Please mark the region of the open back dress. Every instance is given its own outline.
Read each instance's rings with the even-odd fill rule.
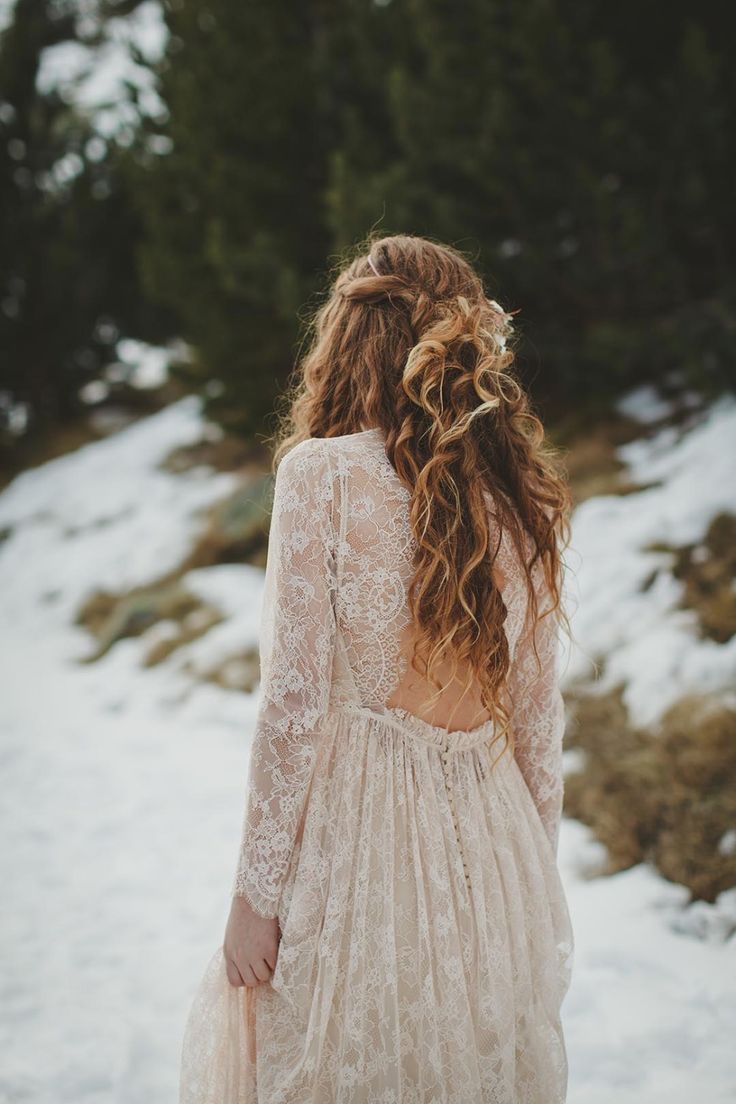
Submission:
[[[277,468],[261,616],[261,686],[248,778],[243,832],[232,889],[264,917],[279,917],[280,941],[273,978],[255,987],[229,985],[221,943],[206,966],[187,1016],[181,1060],[179,1104],[557,1104],[566,1098],[567,1062],[560,1011],[573,971],[573,930],[556,862],[563,794],[562,753],[564,710],[557,677],[558,635],[554,613],[540,620],[532,648],[525,577],[510,535],[496,527],[493,500],[488,498],[495,575],[505,602],[515,754],[494,738],[494,720],[452,730],[421,717],[411,685],[408,593],[415,544],[408,514],[411,495],[388,460],[383,432],[377,427],[346,435],[301,441]],[[540,572],[536,576],[540,612],[546,607]]]

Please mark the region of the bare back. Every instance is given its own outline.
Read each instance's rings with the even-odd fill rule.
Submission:
[[[337,545],[337,574],[336,615],[339,632],[346,645],[347,657],[362,705],[374,709],[398,706],[449,731],[471,729],[489,719],[476,690],[462,694],[468,671],[458,669],[454,681],[445,687],[432,706],[427,705],[435,688],[410,665],[414,634],[406,595],[413,573],[414,538],[408,512],[410,495],[386,456],[382,431],[374,428],[324,441],[340,491],[335,496],[334,530],[340,535]],[[493,568],[507,608],[505,627],[511,656],[523,625],[527,603],[525,580],[509,535],[505,533]],[[436,670],[443,683],[450,677],[452,664],[448,659]],[[492,519],[492,502],[489,495],[489,515]]]

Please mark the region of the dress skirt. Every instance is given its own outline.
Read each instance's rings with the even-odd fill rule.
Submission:
[[[516,760],[500,739],[492,745],[493,721],[469,730],[449,733],[397,707],[380,712],[353,704],[331,711],[322,724],[317,758],[299,839],[292,855],[279,909],[280,943],[273,979],[254,988],[230,986],[220,945],[208,963],[189,1012],[183,1039],[179,1104],[558,1104],[566,1099],[568,1069],[560,1012],[573,967],[573,931],[556,857]]]

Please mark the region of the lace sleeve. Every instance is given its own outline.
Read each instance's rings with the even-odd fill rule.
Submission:
[[[334,614],[335,579],[334,564],[333,482],[328,455],[321,440],[300,441],[281,461],[276,472],[262,604],[260,635],[260,698],[251,750],[242,838],[231,895],[245,897],[253,909],[266,918],[277,916],[281,890],[296,839],[315,762],[318,724],[329,703],[336,626]]]
[[[565,725],[564,701],[558,682],[558,632],[559,620],[556,612],[550,612],[537,623],[535,631],[538,659],[535,653],[528,621],[516,648],[509,676],[509,687],[512,703],[512,722],[515,739],[515,757],[534,802],[555,854],[557,850],[563,801],[562,745]],[[532,573],[537,590],[540,614],[549,608],[548,592],[541,582],[542,572],[535,563]]]

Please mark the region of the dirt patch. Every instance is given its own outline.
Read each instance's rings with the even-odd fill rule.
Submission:
[[[637,483],[628,478],[625,464],[615,455],[618,446],[649,436],[667,426],[686,428],[698,417],[704,401],[675,385],[669,392],[663,387],[662,396],[670,402],[670,409],[661,417],[644,424],[629,415],[595,404],[590,408],[580,405],[557,417],[548,430],[551,440],[562,449],[575,505],[593,496],[607,494],[625,495],[646,489],[656,483]]]
[[[572,416],[559,424],[550,431],[550,437],[560,447],[566,475],[571,487],[574,506],[593,496],[605,494],[623,495],[644,489],[644,485],[635,483],[627,478],[625,464],[616,457],[616,449],[621,445],[641,436],[643,427],[631,419],[609,412],[594,420],[586,419],[581,421]]]
[[[94,662],[104,656],[115,643],[121,639],[141,636],[159,622],[177,627],[169,639],[159,640],[152,651],[156,654],[146,660],[147,665],[162,661],[176,648],[203,635],[223,618],[219,611],[206,605],[197,597],[186,590],[178,580],[174,579],[138,588],[121,595],[99,590],[91,595],[82,606],[75,620],[77,625],[85,627],[96,639],[96,646],[86,658],[86,662]]]
[[[186,589],[181,580],[190,570],[227,563],[248,563],[265,568],[273,487],[272,475],[261,472],[242,483],[232,494],[209,509],[204,526],[183,561],[160,578],[124,593],[101,590],[92,594],[79,609],[75,621],[94,637],[94,645],[84,661],[94,662],[104,656],[116,642],[122,639],[146,635],[143,665],[150,668],[166,661],[174,652],[203,636],[223,620],[222,612]],[[259,681],[258,648],[245,648],[237,653],[221,659],[204,671],[190,664],[184,668],[195,678],[215,683],[223,688],[253,692]]]
[[[579,749],[581,766],[565,776],[565,813],[590,826],[608,851],[608,865],[602,873],[612,873],[649,860],[666,878],[689,887],[693,898],[713,901],[720,892],[736,884],[736,710],[703,696],[687,696],[666,712],[656,732],[631,727],[620,689],[604,695],[577,692],[569,703],[573,719],[566,735],[566,747]]]
[[[713,518],[702,541],[695,544],[679,547],[657,544],[652,550],[672,551],[674,559],[672,570],[675,577],[683,583],[686,592],[678,608],[693,609],[697,614],[702,636],[723,644],[731,639],[736,631],[736,531],[736,516],[722,512]]]
[[[217,427],[213,427],[212,432],[193,444],[179,447],[171,451],[161,465],[162,469],[174,474],[178,474],[198,467],[205,466],[219,472],[233,472],[240,471],[251,476],[266,468],[270,462],[267,451],[262,444],[248,438],[217,432]]]
[[[257,647],[253,647],[238,654],[229,656],[213,666],[204,670],[196,670],[189,664],[185,665],[185,671],[191,676],[199,680],[212,683],[226,690],[252,693],[257,689],[260,679],[260,672],[259,651]]]
[[[273,490],[273,480],[269,473],[261,475],[245,483],[226,499],[218,503],[209,511],[207,522],[179,570],[183,571],[226,563],[249,563],[261,567],[265,567]]]
[[[92,663],[103,657],[118,640],[146,635],[145,649],[142,663],[147,669],[163,663],[179,649],[204,636],[224,619],[221,611],[188,592],[177,580],[168,583],[140,588],[121,596],[101,591],[91,596],[80,610],[76,623],[88,629],[95,639],[95,646],[83,662]],[[259,646],[255,645],[236,654],[225,656],[206,668],[187,660],[182,670],[194,680],[214,683],[224,689],[251,693],[257,688],[260,678]]]

